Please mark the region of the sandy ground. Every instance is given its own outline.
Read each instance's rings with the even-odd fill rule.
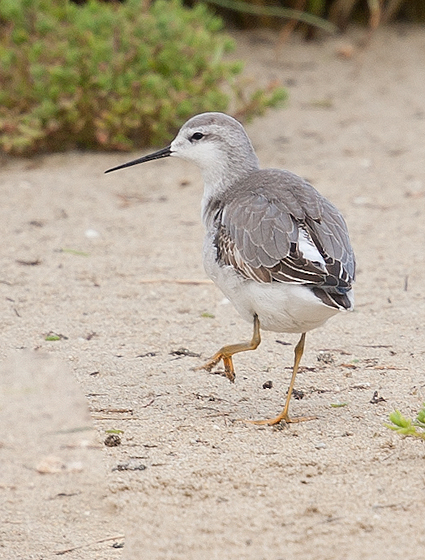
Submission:
[[[250,338],[251,326],[241,320],[212,283],[208,283],[201,263],[202,229],[199,212],[202,184],[197,168],[176,160],[161,160],[104,177],[104,170],[133,156],[69,153],[25,160],[3,158],[1,174],[1,310],[0,557],[7,559],[94,559],[160,560],[167,559],[291,560],[424,558],[425,442],[401,437],[383,426],[396,407],[413,417],[425,399],[424,283],[425,269],[425,30],[417,28],[379,29],[366,49],[357,47],[363,31],[319,43],[303,43],[294,36],[276,58],[274,37],[264,33],[239,36],[238,57],[247,57],[247,76],[261,83],[275,78],[289,87],[289,105],[256,120],[247,127],[263,166],[285,167],[307,178],[339,207],[347,219],[358,261],[355,312],[331,319],[324,327],[309,334],[302,368],[295,386],[305,397],[291,402],[293,415],[317,415],[317,420],[280,428],[250,426],[236,419],[269,417],[280,411],[288,384],[296,336],[265,333],[259,350],[236,357],[237,379],[233,386],[222,376],[192,370],[223,344]],[[108,430],[122,430],[120,446],[105,446]],[[350,59],[337,54],[348,43],[355,48]],[[382,399],[371,403],[375,390]],[[273,388],[262,388],[271,379]]]

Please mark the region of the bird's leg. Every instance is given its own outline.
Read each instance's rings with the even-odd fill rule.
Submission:
[[[255,313],[254,318],[254,329],[252,338],[250,342],[238,343],[222,347],[203,365],[195,369],[204,369],[210,372],[222,359],[224,366],[226,377],[232,382],[234,382],[235,374],[232,357],[234,354],[250,350],[255,350],[261,342],[260,329],[260,323],[257,315]]]
[[[283,420],[286,422],[298,422],[316,419],[313,417],[303,417],[290,419],[288,413],[289,409],[289,405],[293,390],[296,376],[303,353],[304,349],[306,333],[303,333],[293,352],[295,353],[292,375],[286,399],[285,405],[282,411],[277,417],[269,419],[254,421],[247,421],[257,425],[275,425]]]

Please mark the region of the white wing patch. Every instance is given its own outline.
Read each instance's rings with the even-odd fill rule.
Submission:
[[[304,258],[312,262],[317,263],[326,271],[326,264],[322,256],[311,238],[306,231],[302,228],[298,226],[298,241],[299,249],[302,254]]]

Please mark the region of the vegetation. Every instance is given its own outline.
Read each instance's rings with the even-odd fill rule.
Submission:
[[[0,0],[0,151],[24,155],[45,151],[62,151],[70,148],[130,150],[167,142],[186,119],[196,113],[211,110],[227,111],[231,103],[233,114],[242,119],[249,118],[286,99],[285,91],[274,84],[248,93],[241,78],[242,63],[228,61],[223,57],[234,48],[233,41],[222,32],[222,20],[210,12],[207,4],[224,14],[238,13],[246,25],[282,25],[282,17],[289,21],[287,31],[299,24],[307,30],[320,29],[330,32],[344,28],[352,21],[368,22],[373,29],[398,17],[410,21],[425,21],[425,4],[423,0],[198,0],[186,0],[193,7],[183,6],[183,0],[110,0]]]
[[[386,424],[387,427],[395,431],[401,435],[416,437],[423,439],[425,439],[425,402],[422,408],[418,413],[416,419],[412,420],[404,417],[401,412],[397,410],[390,414],[390,418],[391,424]]]
[[[212,110],[226,110],[231,99],[236,102],[235,113],[242,118],[257,114],[285,99],[285,91],[273,85],[247,94],[239,77],[243,64],[223,60],[223,55],[233,49],[233,41],[221,33],[222,23],[203,3],[191,8],[183,6],[181,0],[158,0],[152,3],[130,0],[120,3],[104,3],[97,0],[89,0],[81,5],[65,0],[0,0],[0,150],[13,154],[29,154],[44,151],[60,151],[71,148],[131,150],[168,141],[186,119],[196,113]]]
[[[385,24],[397,19],[402,19],[413,22],[425,22],[425,3],[421,0],[206,0],[207,2],[235,12],[239,13],[238,23],[249,27],[257,24],[272,26],[276,25],[276,18],[283,18],[332,32],[336,29],[344,30],[350,22],[368,22],[371,27],[375,28],[381,23]]]

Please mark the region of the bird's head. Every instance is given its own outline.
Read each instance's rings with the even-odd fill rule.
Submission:
[[[242,125],[235,119],[222,113],[209,112],[194,116],[183,125],[176,137],[169,146],[158,151],[107,170],[106,173],[149,161],[171,156],[180,158],[195,163],[200,169],[203,175],[205,184],[223,188],[236,181],[258,168],[258,161],[251,143]]]

